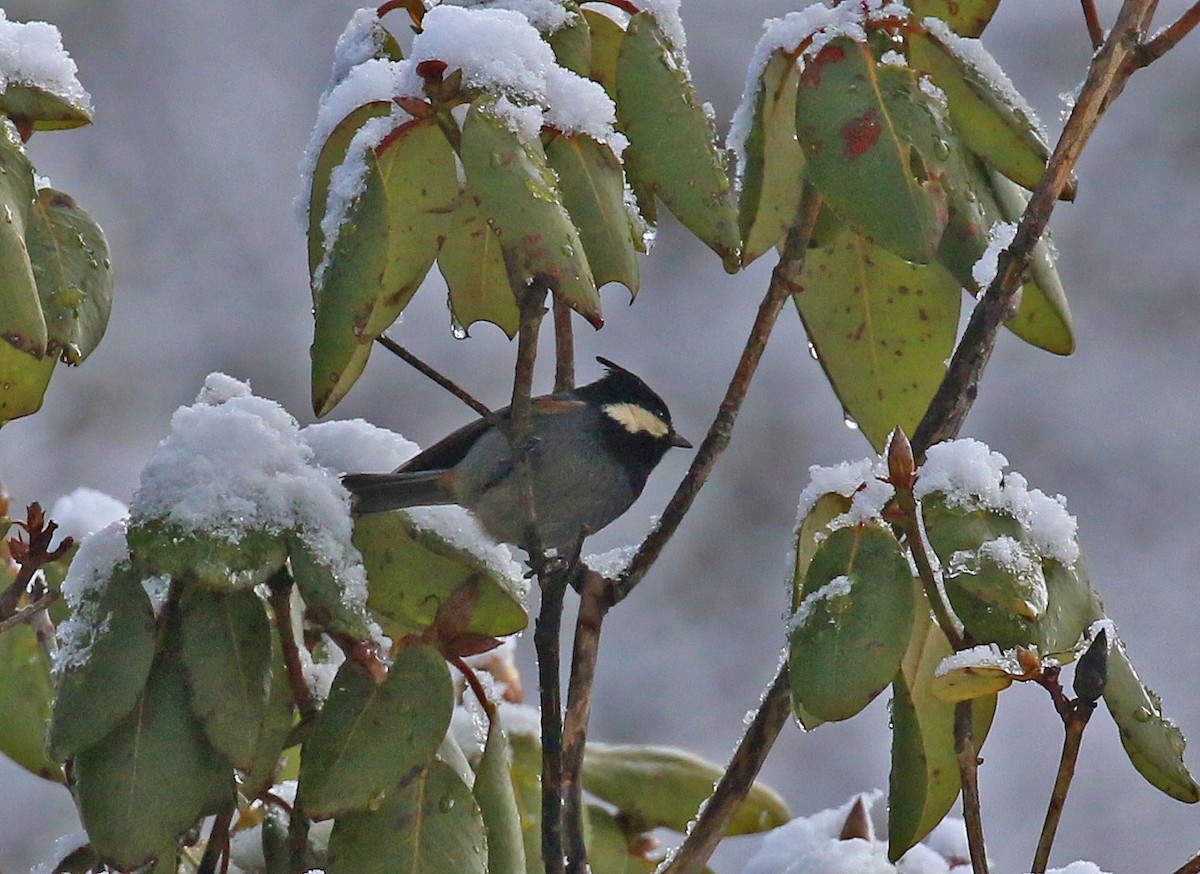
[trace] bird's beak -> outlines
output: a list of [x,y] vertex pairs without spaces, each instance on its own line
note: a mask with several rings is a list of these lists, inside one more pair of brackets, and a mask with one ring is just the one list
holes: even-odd
[[694,448],[692,443],[677,433],[671,432],[669,439],[669,446],[687,449]]

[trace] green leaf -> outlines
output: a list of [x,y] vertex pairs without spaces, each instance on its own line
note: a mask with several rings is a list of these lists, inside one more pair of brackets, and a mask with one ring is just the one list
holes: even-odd
[[212,592],[197,586],[185,586],[179,599],[181,649],[180,657],[187,672],[192,695],[192,708],[203,724],[209,741],[238,768],[249,769],[254,763],[270,690],[271,630],[261,599],[252,589],[226,593]]
[[908,60],[916,69],[930,77],[945,94],[955,131],[969,149],[998,171],[1026,188],[1035,188],[1045,169],[1049,151],[1031,118],[996,89],[993,77],[986,75],[934,32],[914,28],[907,32]]
[[583,18],[588,22],[591,53],[590,58],[590,70],[588,77],[602,85],[615,104],[617,97],[617,67],[620,50],[625,37],[625,29],[608,15],[598,9],[585,7],[581,11]]
[[413,874],[486,874],[488,867],[487,845],[482,818],[470,791],[450,766],[434,761],[405,786],[388,797],[376,811],[343,815],[338,818],[330,838],[326,870],[331,874],[393,874],[399,870]]
[[426,525],[418,525],[406,512],[366,515],[355,519],[353,542],[362,555],[369,583],[368,606],[387,634],[395,638],[412,633],[419,633],[431,625],[441,605],[448,603],[465,587],[473,591],[474,610],[463,632],[499,637],[521,631],[528,621],[520,590],[521,581],[494,562],[450,541]]
[[278,535],[255,531],[245,532],[237,542],[202,532],[190,532],[173,523],[149,519],[132,523],[127,536],[131,552],[137,555],[140,563],[156,573],[187,580],[217,591],[248,589],[265,582],[281,567],[286,559],[285,543]]
[[544,36],[553,50],[557,63],[561,66],[585,78],[589,76],[592,53],[592,48],[588,18],[580,14],[576,2],[563,3],[574,14],[571,22]]
[[341,578],[335,570],[327,564],[299,536],[288,536],[286,540],[290,568],[298,590],[310,615],[318,625],[361,639],[371,638],[369,619],[365,611],[365,592],[356,591],[362,586]]
[[205,814],[214,812],[214,801],[233,799],[233,770],[205,740],[203,730],[190,708],[188,687],[182,666],[165,651],[156,661],[142,696],[123,722],[104,739],[81,752],[74,762],[75,796],[92,846],[112,865],[127,871],[161,855],[173,852],[176,838]]
[[[1030,265],[1023,279],[1021,304],[1016,314],[1006,324],[1012,332],[1030,344],[1059,355],[1068,355],[1074,353],[1075,343],[1071,313],[1057,270],[1050,236],[1047,231],[1034,247]],[[1023,213],[1030,196],[1028,192],[998,173],[991,173],[991,180],[1002,217],[1007,221],[1017,221]]]
[[454,152],[436,123],[430,119],[409,121],[393,130],[380,144],[376,151],[378,166],[383,179],[388,201],[388,259],[379,296],[367,322],[366,333],[370,341],[387,330],[412,298],[432,265],[450,226],[451,216],[460,189]]
[[633,230],[624,200],[625,185],[621,162],[608,146],[584,134],[551,136],[544,148],[548,162],[557,175],[564,205],[577,227],[597,288],[611,281],[621,282],[635,297],[639,286],[639,274]]
[[1037,635],[1035,641],[1041,654],[1055,654],[1064,662],[1074,658],[1074,650],[1083,633],[1093,622],[1104,618],[1104,608],[1090,582],[1083,560],[1079,558],[1074,567],[1069,568],[1055,561],[1044,562],[1043,572],[1047,587],[1048,603],[1046,611],[1036,624]]
[[98,344],[106,329],[112,305],[113,280],[108,243],[100,226],[66,194],[49,188],[39,190],[32,208],[26,234],[28,252],[48,331],[48,352],[60,355],[65,363],[76,364],[88,357]]
[[25,238],[35,193],[33,168],[20,145],[10,140],[7,133],[0,132],[0,216],[4,217],[0,224],[0,338],[18,350],[39,357],[45,353],[48,335]]
[[20,118],[33,123],[33,129],[42,131],[75,128],[92,123],[91,109],[86,98],[81,101],[74,101],[65,96],[54,93],[36,84],[9,81],[0,95],[0,113],[14,119]]
[[58,781],[63,779],[62,771],[49,758],[46,749],[46,726],[51,717],[53,691],[49,669],[33,628],[27,625],[20,625],[0,634],[0,712],[5,716],[0,721],[0,751],[14,762],[37,776]]
[[56,701],[49,732],[49,753],[54,760],[62,761],[77,755],[111,733],[138,703],[153,663],[156,644],[156,624],[150,601],[141,583],[145,575],[124,562],[116,566],[107,582],[86,591],[69,620],[58,627],[59,649],[56,661]]
[[361,156],[366,165],[362,191],[348,208],[322,275],[313,277],[313,290],[316,303],[314,337],[311,349],[313,409],[318,417],[331,411],[352,386],[364,368],[374,342],[366,328],[380,294],[389,254],[388,200],[384,179],[372,150],[367,148]]
[[1176,724],[1163,715],[1159,698],[1140,680],[1129,661],[1123,642],[1118,639],[1109,651],[1107,681],[1104,692],[1104,700],[1119,729],[1122,744],[1131,762],[1141,775],[1155,787],[1174,798],[1189,803],[1200,801],[1200,788],[1190,774],[1183,760],[1185,740]]
[[874,524],[834,530],[818,547],[806,574],[801,604],[792,617],[790,624],[790,682],[798,717],[834,721],[850,718],[872,701],[894,678],[909,642],[914,619],[914,602],[911,572],[899,544],[889,531]]
[[322,148],[314,168],[311,183],[308,216],[308,265],[310,277],[314,275],[325,254],[323,233],[320,225],[326,213],[328,187],[332,173],[345,159],[347,150],[354,136],[366,121],[376,117],[390,115],[393,105],[391,101],[374,101],[358,107],[346,116],[332,131]]
[[[900,671],[894,680],[891,719],[893,734],[891,769],[889,784],[889,859],[896,860],[929,833],[943,818],[958,797],[961,785],[954,745],[954,705],[933,696],[931,685],[937,666],[952,650],[944,635],[928,615],[927,608],[922,611]],[[973,701],[973,735],[976,752],[981,749],[994,716],[995,696]],[[925,609],[928,604],[920,594],[918,603]]]
[[5,376],[0,382],[0,424],[35,413],[40,409],[57,357],[49,355],[39,358],[21,351],[4,342],[0,342],[0,372]]
[[[613,805],[621,817],[639,832],[662,826],[684,834],[722,775],[723,768],[690,752],[671,747],[613,744],[590,742],[586,745],[583,768],[583,785],[588,792]],[[762,832],[786,823],[792,817],[784,800],[766,785],[756,782],[739,808],[726,833],[732,835]]]
[[401,648],[383,683],[377,685],[355,663],[347,661],[338,672],[329,695],[304,746],[300,772],[300,796],[306,812],[315,819],[325,819],[378,806],[381,799],[399,794],[397,788],[431,762],[449,725],[453,701],[453,687],[443,657],[429,645],[412,645]]
[[777,244],[787,233],[795,217],[801,198],[805,165],[804,153],[795,135],[796,97],[800,74],[795,58],[782,51],[776,51],[771,56],[758,80],[751,125],[745,141],[745,165],[741,170],[741,190],[738,204],[740,233],[744,242],[740,262],[745,266]]
[[941,700],[953,703],[995,695],[1007,688],[1015,681],[1031,677],[1030,671],[1021,665],[1018,655],[1012,650],[1001,650],[994,645],[990,647],[976,647],[966,651],[971,657],[965,664],[951,656],[951,661],[943,661],[937,670],[930,686],[932,694]]
[[[631,141],[625,154],[626,172],[641,204],[647,191],[656,195],[685,227],[720,256],[727,272],[736,272],[740,264],[740,238],[736,205],[723,157],[714,144],[715,131],[696,94],[686,70],[686,63],[678,56],[651,13],[643,11],[631,17],[619,50],[616,69],[616,104],[619,127]],[[642,210],[652,222],[654,217]]]
[[268,697],[251,767],[245,770],[238,790],[248,799],[257,798],[275,783],[276,772],[290,731],[295,721],[295,708],[287,669],[284,663],[278,631],[271,627],[271,658]]
[[472,792],[481,812],[487,836],[488,854],[487,874],[524,874],[527,864],[522,836],[521,822],[509,767],[509,746],[498,717],[489,719],[488,733],[481,760],[478,765]]
[[908,5],[912,12],[911,19],[917,22],[931,16],[940,18],[948,23],[953,31],[962,36],[975,38],[979,37],[993,16],[1001,0],[909,0]]
[[[923,147],[921,140],[934,138],[926,131],[901,130],[898,114],[911,124],[916,117],[911,105],[921,99],[909,89],[893,93],[905,72],[894,68],[877,68],[869,47],[847,38],[836,38],[807,64],[801,75],[796,100],[796,133],[807,160],[807,173],[827,202],[862,234],[904,259],[925,264],[934,256],[947,221],[946,191],[930,169],[937,165],[939,148]],[[921,121],[934,126],[937,117],[927,111]]]
[[511,289],[523,290],[535,282],[551,290],[596,327],[601,326],[600,299],[577,230],[563,203],[553,174],[539,140],[516,133],[496,110],[494,98],[477,99],[468,110],[463,127],[460,154],[467,184],[479,200],[488,224],[499,235]]
[[653,874],[658,868],[656,862],[641,855],[634,855],[633,848],[640,843],[643,852],[649,836],[639,834],[635,828],[623,823],[617,816],[594,804],[585,804],[584,831],[589,863],[594,874]]
[[487,224],[477,198],[464,188],[455,207],[447,237],[439,254],[438,265],[447,285],[449,294],[448,302],[454,321],[465,330],[478,321],[490,322],[500,328],[511,339],[519,329],[519,311],[509,283],[499,239]]
[[849,510],[853,500],[835,492],[820,495],[796,530],[796,549],[790,598],[790,610],[794,612],[801,602],[805,578],[813,557],[820,543],[825,538],[825,528],[833,519]]
[[806,262],[797,283],[801,290],[793,296],[817,355],[843,406],[875,448],[881,449],[896,426],[913,433],[945,373],[945,363],[953,349],[962,292],[953,277],[939,264],[914,265],[848,230],[840,230],[826,245],[808,250]]
[[510,771],[520,818],[528,874],[544,874],[544,868],[541,862],[541,787],[540,780],[542,751],[538,737],[528,734],[513,733],[508,736],[511,752],[511,764]]

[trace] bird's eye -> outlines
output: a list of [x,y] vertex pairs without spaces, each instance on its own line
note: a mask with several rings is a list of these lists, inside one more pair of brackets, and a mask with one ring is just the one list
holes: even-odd
[[670,426],[654,413],[634,403],[614,403],[605,405],[602,409],[604,413],[619,424],[627,431],[631,433],[645,433],[652,437],[659,438],[666,436],[670,431]]

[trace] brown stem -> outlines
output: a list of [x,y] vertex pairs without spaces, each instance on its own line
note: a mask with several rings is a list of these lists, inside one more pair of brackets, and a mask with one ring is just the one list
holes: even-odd
[[303,722],[315,715],[317,709],[305,678],[292,623],[291,612],[291,593],[293,582],[291,575],[285,567],[276,572],[268,583],[270,591],[269,602],[276,619],[276,626],[293,698]]
[[700,874],[721,840],[759,772],[766,757],[787,719],[791,708],[788,666],[786,660],[781,663],[778,671],[720,780],[697,821],[666,867],[663,874]]
[[377,342],[404,361],[466,404],[479,415],[484,418],[492,418],[493,414],[488,407],[431,366],[427,364],[404,347],[385,335],[377,337]]
[[1197,2],[1183,13],[1179,18],[1144,45],[1139,52],[1139,66],[1146,66],[1163,56],[1166,52],[1170,50],[1192,31],[1200,22],[1200,2]]
[[572,318],[572,311],[566,301],[555,294],[553,301],[553,313],[556,347],[556,363],[554,391],[558,393],[572,390],[575,386],[575,355]]
[[1096,706],[1094,702],[1076,701],[1064,719],[1064,740],[1060,763],[1031,869],[1032,874],[1045,874],[1057,828],[1063,812],[1068,791],[1074,775],[1084,730]]
[[563,758],[563,737],[559,647],[563,601],[567,581],[564,575],[547,574],[541,580],[541,606],[535,627],[534,638],[538,666],[542,747],[542,810],[541,825],[543,861],[547,874],[562,874],[564,869],[563,798],[562,772]]
[[1126,0],[1108,39],[1094,57],[1079,96],[1042,177],[1024,212],[1012,244],[1000,257],[997,274],[977,304],[937,392],[914,435],[913,446],[918,460],[933,443],[956,436],[977,395],[979,383],[1000,329],[1012,309],[1013,298],[1032,255],[1033,248],[1042,235],[1059,196],[1081,152],[1105,110],[1121,90],[1135,68],[1141,24],[1156,0]]
[[0,622],[0,634],[18,625],[33,621],[37,615],[59,600],[61,596],[57,590],[50,590],[26,606]]
[[458,656],[453,656],[449,660],[461,674],[490,721],[494,721],[497,716],[495,704],[489,699],[482,684],[473,668],[462,658]]
[[565,825],[568,874],[584,874],[587,870],[587,858],[583,832],[584,809],[581,777],[590,709],[602,624],[609,607],[605,599],[607,581],[596,572],[585,569],[580,594],[580,603],[574,640],[563,734],[563,788],[565,803]]
[[611,603],[615,604],[626,598],[645,576],[677,529],[731,438],[733,427],[774,325],[785,302],[797,289],[795,282],[803,268],[807,248],[820,206],[820,200],[811,184],[806,184],[798,221],[789,231],[783,252],[773,272],[769,288],[760,306],[736,369],[715,417],[688,471],[664,511],[658,523],[642,543],[630,564],[610,588]]
[[968,700],[956,703],[954,725],[955,752],[959,767],[962,786],[962,804],[973,874],[988,874],[988,868],[982,824],[980,801],[978,786],[978,760],[973,741],[972,728],[972,702]]
[[1173,874],[1200,874],[1200,854],[1198,854],[1176,870]]
[[230,848],[230,828],[233,818],[236,814],[236,804],[231,802],[224,807],[215,817],[211,827],[205,850],[197,869],[197,874],[216,874],[219,864],[223,870],[227,868]]
[[1083,12],[1090,40],[1094,49],[1100,48],[1104,41],[1104,37],[1103,28],[1099,20],[1098,14],[1093,0],[1081,0]]
[[311,821],[304,812],[299,794],[291,807],[287,840],[287,845],[288,862],[286,866],[287,874],[301,874],[309,870],[308,859],[308,833],[311,825]]

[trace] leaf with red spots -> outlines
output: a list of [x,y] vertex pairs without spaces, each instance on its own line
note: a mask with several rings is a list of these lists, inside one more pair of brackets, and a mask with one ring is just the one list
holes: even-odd
[[907,260],[926,264],[935,254],[947,220],[946,193],[941,180],[940,164],[947,149],[950,134],[930,100],[920,91],[910,70],[877,66],[868,46],[840,37],[829,43],[816,57],[808,61],[800,77],[796,101],[796,134],[807,158],[807,172],[825,200],[859,232]]
[[794,299],[819,360],[843,406],[875,448],[881,449],[891,431],[899,425],[909,434],[916,428],[945,371],[945,362],[953,350],[961,297],[960,285],[941,264],[915,265],[847,229],[840,229],[825,245],[809,250]]
[[967,37],[979,37],[993,16],[1001,0],[909,0],[908,5],[912,12],[911,20],[920,21],[931,16],[943,19],[955,33]]

